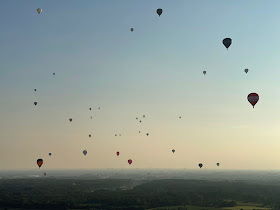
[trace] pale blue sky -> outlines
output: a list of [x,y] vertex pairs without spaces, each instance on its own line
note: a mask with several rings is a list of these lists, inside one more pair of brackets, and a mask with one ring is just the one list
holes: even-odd
[[[209,168],[214,168],[217,161],[225,168],[262,169],[280,169],[279,128],[280,123],[278,109],[280,102],[278,96],[280,89],[279,81],[280,53],[279,1],[250,0],[244,1],[206,1],[169,1],[165,0],[119,1],[66,0],[30,1],[9,0],[1,2],[0,11],[0,98],[0,169],[35,168],[34,159],[41,158],[45,159],[44,168],[72,168],[127,167],[127,159],[134,159],[133,167],[197,168],[198,162],[203,162]],[[252,92],[257,92],[260,96],[260,100],[253,110],[247,99],[247,95]],[[222,40],[227,37],[232,38],[233,42],[228,51],[222,44]],[[134,118],[146,114],[147,118],[141,127]],[[138,135],[138,130],[151,133],[149,137]],[[52,163],[48,165],[48,152],[53,152]],[[163,13],[160,18],[156,13],[157,8],[163,8]],[[117,150],[121,152],[121,161],[116,159],[115,154]],[[82,149],[88,149],[88,155],[83,158]],[[123,133],[122,137],[115,139],[114,133]],[[44,10],[40,15],[36,11],[38,6]],[[90,133],[94,136],[90,141],[87,136]],[[72,124],[67,121],[70,117],[74,118]],[[33,104],[34,100],[39,102],[37,108]],[[245,68],[249,68],[249,74],[244,73]],[[170,154],[173,148],[177,150],[175,154]],[[88,107],[93,107],[93,111],[89,113]],[[207,71],[206,75],[201,74],[203,70]],[[135,30],[130,32],[132,26]],[[90,120],[92,114],[94,119]]]

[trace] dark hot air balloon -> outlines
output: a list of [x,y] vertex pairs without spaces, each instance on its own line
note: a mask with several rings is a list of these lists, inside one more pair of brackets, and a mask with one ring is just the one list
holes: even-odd
[[72,122],[72,118],[69,118],[69,121]]
[[206,71],[203,71],[203,74],[206,75]]
[[204,164],[200,163],[197,165],[201,168],[204,166],[202,165]]
[[250,70],[246,69],[244,71],[245,73],[249,73],[247,72]]
[[232,43],[232,39],[230,38],[225,38],[223,41],[224,46],[228,49]]
[[157,13],[160,17],[163,11],[160,7],[158,10],[157,8]]
[[83,153],[86,157],[87,153],[87,150],[83,150]]
[[39,15],[42,11],[42,9],[41,8],[37,8],[37,12]]
[[218,168],[220,164],[221,163],[217,163]]
[[38,167],[39,165],[39,169],[43,164],[43,159],[38,159],[37,162]]
[[118,157],[120,153],[118,152],[120,151],[116,152],[116,153]]
[[129,29],[131,30],[132,33],[134,30],[134,28]]
[[37,104],[37,102],[34,102],[35,107]]
[[247,98],[249,102],[250,102],[253,107],[254,109],[254,107],[258,101],[259,99],[259,95],[256,93],[250,93]]
[[172,152],[175,153],[175,149],[173,149]]
[[49,156],[53,155],[51,154],[53,153],[49,153]]
[[128,162],[131,166],[132,163],[132,160],[130,159],[129,158]]
[[91,134],[89,134],[90,139],[91,138]]

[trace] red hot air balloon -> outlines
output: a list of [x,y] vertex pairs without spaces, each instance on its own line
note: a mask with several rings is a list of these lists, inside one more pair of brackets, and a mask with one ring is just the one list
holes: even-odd
[[129,158],[128,162],[131,166],[132,163],[132,160],[130,159]]
[[39,169],[43,164],[43,159],[38,159],[37,162],[38,167],[39,165]]
[[247,98],[249,102],[250,102],[253,107],[254,109],[254,107],[258,101],[259,99],[259,95],[256,93],[250,93]]
[[91,138],[91,134],[89,134],[90,139]]
[[45,172],[44,175],[45,176],[48,174]]
[[72,122],[72,118],[70,118],[69,121]]
[[116,152],[116,153],[118,157],[120,153],[118,152]]

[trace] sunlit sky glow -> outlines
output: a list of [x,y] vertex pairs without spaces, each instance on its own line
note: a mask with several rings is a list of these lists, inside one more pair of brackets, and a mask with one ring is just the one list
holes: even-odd
[[[216,168],[216,163],[220,161],[222,169],[280,169],[280,115],[279,111],[280,101],[279,95],[280,91],[280,38],[280,1],[243,0],[187,1],[149,0],[135,1],[128,0],[114,1],[68,0],[28,1],[10,0],[1,2],[0,16],[0,169],[34,169],[38,158],[44,158],[43,169],[140,168],[198,168],[197,164],[202,162],[207,170]],[[260,99],[254,110],[247,100],[247,95],[252,92],[259,93]],[[227,37],[234,41],[227,52],[221,41]],[[156,12],[158,8],[163,8],[163,13],[159,18]],[[141,124],[134,118],[146,115]],[[36,11],[38,7],[44,9],[40,15]],[[129,167],[127,159],[133,159],[133,164]],[[87,157],[81,153],[85,148],[88,152]],[[248,75],[243,72],[245,68],[249,69]],[[73,123],[68,122],[68,118],[73,118]],[[120,151],[120,156],[116,157],[116,151]],[[37,106],[33,105],[34,101],[38,102]],[[129,31],[132,26],[135,32]],[[123,135],[115,137],[115,133]],[[48,152],[54,154],[50,158]],[[174,148],[176,153],[170,152]],[[207,74],[203,75],[205,69]]]

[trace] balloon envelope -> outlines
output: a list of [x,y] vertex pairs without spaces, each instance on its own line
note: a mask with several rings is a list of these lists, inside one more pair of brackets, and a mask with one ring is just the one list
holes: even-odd
[[69,118],[69,121],[72,122],[72,118]]
[[197,165],[201,168],[204,166],[202,165],[204,164],[200,163]]
[[224,46],[228,49],[232,43],[232,42],[231,38],[225,38],[223,41]]
[[131,30],[132,33],[134,30],[134,28],[129,29]]
[[128,162],[131,166],[132,163],[132,160],[130,159],[129,158]]
[[249,102],[250,102],[253,107],[254,109],[254,107],[258,101],[259,99],[259,95],[256,93],[250,93],[247,98]]
[[38,167],[39,165],[39,169],[43,164],[43,159],[38,159],[37,162]]
[[203,71],[204,76],[206,73],[206,71]]
[[120,153],[118,152],[116,152],[116,153],[118,157]]
[[157,8],[157,13],[160,17],[163,11],[160,7],[158,10]]
[[49,156],[53,155],[51,154],[53,153],[49,153]]
[[41,8],[37,8],[37,13],[39,13],[39,15],[42,11],[42,9]]
[[174,154],[175,150],[175,149],[173,149],[172,151]]
[[248,73],[249,70],[247,69],[243,70],[246,72],[244,73]]
[[87,150],[83,150],[83,154],[86,155],[87,154]]
[[37,104],[37,102],[34,102],[35,107]]
[[221,163],[217,163],[217,166],[221,165],[219,164]]

